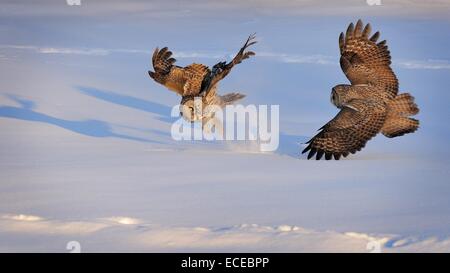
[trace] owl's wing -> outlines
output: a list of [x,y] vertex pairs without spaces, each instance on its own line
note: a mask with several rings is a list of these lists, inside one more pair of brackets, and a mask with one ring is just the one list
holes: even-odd
[[256,43],[255,38],[256,38],[255,34],[251,34],[248,38],[245,43],[241,48],[232,61],[228,63],[224,62],[220,62],[213,66],[212,70],[210,74],[204,81],[202,89],[202,93],[208,92],[208,90],[229,74],[231,70],[235,65],[240,64],[244,60],[256,54],[252,51],[246,51],[247,48]]
[[316,159],[320,160],[325,153],[325,159],[329,160],[333,157],[337,160],[342,156],[346,157],[350,153],[354,153],[360,150],[365,146],[366,142],[376,135],[382,127],[386,117],[386,110],[383,104],[373,101],[354,99],[344,106],[338,114],[329,122],[320,129],[321,131],[308,142],[309,145],[301,152],[304,153],[309,151],[308,160],[316,154]]
[[370,23],[363,28],[363,23],[359,19],[355,27],[352,23],[349,25],[345,35],[342,32],[339,37],[339,46],[341,55],[340,64],[343,71],[352,84],[367,84],[378,87],[376,90],[384,90],[389,97],[394,98],[398,91],[398,81],[390,66],[391,62],[391,57],[385,40],[376,43],[380,35],[378,31],[369,38],[371,30]]
[[184,91],[183,96],[195,96],[199,94],[201,90],[203,81],[206,76],[210,73],[210,71],[208,67],[202,64],[198,64],[194,63],[190,65],[183,68],[183,70],[185,82],[183,89]]
[[176,61],[176,59],[172,57],[172,52],[167,49],[169,48],[165,47],[160,50],[157,47],[155,50],[152,57],[152,63],[156,74],[169,74]]
[[166,46],[160,50],[156,48],[152,57],[152,62],[155,72],[149,71],[150,76],[155,79],[164,79],[162,83],[171,90],[175,91],[182,96],[193,95],[198,95],[201,90],[202,81],[209,72],[210,71],[208,67],[204,65],[194,63],[185,67],[175,66],[176,59],[172,57],[172,53]]
[[182,68],[175,65],[176,59],[172,57],[172,52],[167,49],[169,48],[165,47],[161,49],[156,48],[152,56],[152,64],[155,71],[148,71],[149,76],[157,82],[164,85],[170,90],[174,91],[181,95],[183,94],[183,88],[185,81],[183,77],[184,74]]

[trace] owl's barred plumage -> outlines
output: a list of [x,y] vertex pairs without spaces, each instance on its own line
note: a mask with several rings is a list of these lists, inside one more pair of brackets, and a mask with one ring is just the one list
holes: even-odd
[[384,91],[380,95],[394,98],[398,91],[398,81],[390,66],[391,62],[390,52],[386,44],[386,40],[376,43],[381,33],[377,32],[369,38],[371,30],[370,24],[368,24],[362,29],[363,24],[360,19],[355,26],[351,23],[348,28],[345,37],[343,33],[339,36],[339,45],[341,54],[340,63],[342,70],[352,85],[363,84],[369,84],[377,87]]
[[[155,71],[148,71],[150,77],[159,83],[182,96],[181,105],[183,105],[190,101],[193,101],[194,97],[201,96],[205,107],[214,103],[220,107],[234,102],[246,96],[238,93],[230,93],[220,97],[217,93],[217,86],[218,82],[228,75],[233,67],[251,56],[256,54],[252,51],[245,51],[248,47],[256,43],[255,39],[255,35],[250,35],[243,46],[230,63],[220,62],[215,65],[211,69],[205,65],[194,63],[185,67],[175,66],[176,59],[172,57],[172,53],[166,46],[160,50],[156,48],[152,57],[152,64]],[[190,105],[187,109],[191,109]]]
[[325,159],[338,159],[361,150],[371,138],[381,132],[388,137],[395,137],[416,131],[419,126],[419,120],[407,117],[417,114],[419,109],[414,102],[414,97],[407,93],[398,94],[399,86],[397,78],[391,68],[391,56],[385,41],[376,43],[381,33],[377,32],[370,37],[371,28],[369,23],[364,27],[362,21],[358,20],[355,26],[352,22],[348,27],[346,33],[341,33],[339,37],[339,47],[341,55],[340,64],[344,73],[352,85],[338,85],[333,88],[331,97],[333,104],[342,110],[329,122],[321,128],[319,133],[305,144],[309,144],[301,153],[309,152],[307,158],[309,159],[315,156],[318,161],[325,155]]

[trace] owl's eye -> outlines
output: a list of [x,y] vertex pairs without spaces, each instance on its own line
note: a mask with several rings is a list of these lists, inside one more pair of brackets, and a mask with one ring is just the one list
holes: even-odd
[[193,112],[194,112],[194,108],[193,107],[189,107],[190,111]]

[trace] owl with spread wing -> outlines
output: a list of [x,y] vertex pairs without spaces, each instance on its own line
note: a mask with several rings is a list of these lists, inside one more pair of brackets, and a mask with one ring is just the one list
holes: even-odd
[[399,94],[399,84],[396,76],[391,68],[391,57],[385,40],[377,42],[380,35],[378,31],[370,37],[372,27],[368,23],[365,27],[360,19],[356,24],[351,23],[348,27],[345,36],[342,32],[339,37],[340,59],[340,66],[352,85],[343,84],[333,87],[330,100],[340,111],[335,117],[321,128],[319,133],[307,142],[307,146],[301,153],[309,152],[307,158],[309,159],[314,156],[319,161],[324,155],[326,160],[334,159],[338,160],[341,156],[345,157],[362,149],[370,139],[380,132],[387,137],[391,138],[414,132],[419,128],[419,120],[409,117],[416,114],[420,111],[414,101],[414,97],[408,93]]
[[[175,65],[176,59],[172,58],[172,53],[166,46],[160,50],[156,48],[153,54],[152,60],[152,64],[155,71],[148,71],[150,77],[170,90],[174,91],[182,97],[180,105],[180,113],[184,119],[191,122],[198,121],[204,121],[212,117],[215,112],[206,109],[213,109],[206,106],[217,106],[222,108],[226,105],[231,104],[245,97],[245,95],[237,93],[231,93],[221,96],[217,94],[217,86],[219,81],[229,74],[233,67],[256,53],[250,51],[245,51],[248,47],[256,43],[254,34],[249,36],[244,45],[229,63],[224,62],[220,62],[214,65],[211,69],[206,65],[194,63],[184,67]],[[201,100],[193,99],[201,96]]]

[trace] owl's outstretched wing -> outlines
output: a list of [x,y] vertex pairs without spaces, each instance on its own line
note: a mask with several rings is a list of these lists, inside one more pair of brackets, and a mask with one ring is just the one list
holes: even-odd
[[172,57],[172,52],[167,49],[169,48],[165,47],[160,50],[157,47],[155,50],[152,57],[152,62],[155,72],[153,73],[161,75],[165,75],[169,74],[176,61],[176,59]]
[[205,79],[203,83],[201,94],[207,92],[221,80],[229,74],[231,70],[235,65],[240,64],[244,60],[256,54],[252,51],[246,51],[247,48],[256,43],[255,38],[256,38],[255,34],[251,34],[248,38],[245,43],[230,63],[220,62],[213,66],[210,74]]
[[363,28],[363,23],[359,19],[357,23],[354,27],[353,22],[349,25],[345,35],[342,32],[339,37],[339,46],[341,55],[340,64],[343,71],[352,84],[367,84],[378,87],[376,90],[384,90],[389,98],[394,98],[398,91],[398,81],[390,66],[391,62],[391,57],[385,40],[376,43],[380,35],[378,31],[369,38],[371,30],[370,23]]
[[360,150],[365,146],[366,142],[376,135],[380,130],[384,123],[386,116],[386,110],[383,104],[373,101],[354,99],[344,106],[338,114],[329,122],[320,129],[321,131],[309,141],[307,142],[308,146],[301,153],[309,151],[308,160],[315,155],[318,161],[325,155],[325,159],[329,160],[333,157],[337,160],[342,156],[346,157],[350,153],[354,153]]
[[151,77],[165,86],[169,89],[174,91],[183,96],[192,95],[196,95],[200,93],[202,83],[205,77],[210,71],[208,67],[204,65],[194,63],[185,67],[175,66],[176,59],[172,57],[172,53],[166,46],[160,50],[156,48],[152,57],[152,62],[155,72],[149,71],[150,78]]

